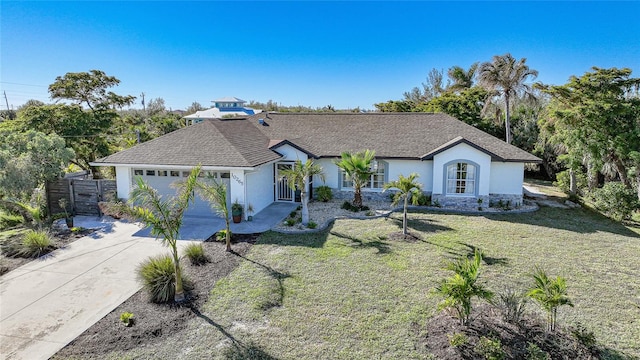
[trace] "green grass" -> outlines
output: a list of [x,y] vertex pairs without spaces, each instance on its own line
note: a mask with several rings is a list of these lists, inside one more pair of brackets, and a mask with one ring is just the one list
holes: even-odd
[[[594,332],[599,342],[609,350],[610,358],[618,358],[621,353],[640,356],[640,255],[640,228],[626,227],[586,210],[543,208],[535,213],[477,216],[418,213],[410,214],[409,227],[423,239],[415,242],[388,240],[387,235],[401,230],[400,213],[389,219],[339,220],[326,232],[304,235],[263,234],[236,270],[216,284],[200,316],[191,322],[188,331],[150,349],[137,348],[133,353],[142,357],[148,350],[168,356],[172,354],[195,358],[308,359],[422,359],[430,357],[417,343],[418,338],[424,335],[424,324],[433,315],[440,300],[432,291],[439,281],[450,273],[443,268],[449,260],[472,254],[475,248],[481,248],[485,255],[479,281],[495,292],[503,291],[509,286],[522,291],[531,284],[530,274],[537,264],[551,276],[566,276],[569,295],[576,307],[559,309],[559,326],[581,323]],[[532,301],[527,311],[543,314]]]

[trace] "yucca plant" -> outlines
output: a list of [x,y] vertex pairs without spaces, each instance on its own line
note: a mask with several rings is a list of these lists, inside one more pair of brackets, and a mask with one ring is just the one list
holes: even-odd
[[[150,257],[139,266],[138,271],[138,276],[144,287],[149,293],[151,301],[155,303],[168,303],[174,301],[176,294],[176,286],[175,265],[171,255],[163,255],[162,256]],[[181,276],[181,283],[184,280]]]
[[192,265],[196,265],[197,266],[205,264],[210,261],[206,254],[202,244],[200,243],[191,243],[184,248],[184,253],[189,259]]
[[554,279],[549,278],[545,271],[537,267],[532,275],[534,281],[534,285],[526,294],[539,304],[547,313],[547,322],[549,331],[555,331],[557,322],[557,311],[560,306],[567,305],[573,307],[573,304],[567,294],[566,280],[562,277],[558,276]]
[[24,236],[22,240],[19,252],[21,256],[25,257],[29,257],[36,258],[51,251],[54,248],[50,234],[46,231],[42,230],[29,230]]
[[448,264],[447,269],[453,271],[454,275],[442,281],[440,285],[436,287],[436,292],[446,298],[438,306],[439,310],[448,309],[454,310],[462,325],[468,325],[470,315],[472,308],[472,298],[477,297],[481,299],[489,300],[493,297],[493,293],[477,283],[482,257],[480,252],[476,249],[473,259],[465,258]]

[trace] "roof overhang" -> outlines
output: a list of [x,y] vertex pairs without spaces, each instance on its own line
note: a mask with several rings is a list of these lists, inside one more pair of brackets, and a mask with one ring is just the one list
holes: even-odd
[[308,157],[317,159],[319,157],[303,148],[290,141],[285,139],[286,140],[271,140],[269,144],[269,149],[273,151],[277,151],[276,149],[282,146],[287,145],[288,145],[306,154]]
[[[135,167],[153,169],[189,169],[194,167],[197,165],[174,165],[152,164],[135,164],[113,163],[92,162],[88,165],[98,167]],[[253,167],[244,167],[222,166],[213,166],[203,165],[200,167],[204,170],[254,170],[258,166],[265,165],[261,164]]]

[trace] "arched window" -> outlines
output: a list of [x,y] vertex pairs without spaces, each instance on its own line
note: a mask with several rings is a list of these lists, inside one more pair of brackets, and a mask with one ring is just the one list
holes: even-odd
[[451,195],[464,195],[473,196],[476,194],[477,182],[477,174],[478,170],[476,165],[466,162],[454,162],[446,165],[446,194]]

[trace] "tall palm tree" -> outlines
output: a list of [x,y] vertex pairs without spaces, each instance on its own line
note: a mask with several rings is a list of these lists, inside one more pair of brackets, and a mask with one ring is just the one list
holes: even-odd
[[422,188],[422,185],[415,180],[420,176],[416,173],[411,173],[407,178],[400,174],[397,180],[392,181],[384,185],[383,191],[390,189],[398,189],[393,198],[393,205],[396,206],[401,201],[403,201],[403,235],[408,235],[407,226],[407,209],[410,199],[413,205],[417,205]]
[[212,209],[225,220],[225,230],[226,252],[232,252],[231,243],[231,236],[229,215],[229,211],[227,201],[227,185],[221,182],[219,184],[213,177],[208,176],[206,181],[198,181],[196,185],[196,191],[201,198],[207,201]]
[[177,242],[180,229],[182,225],[183,215],[189,204],[194,198],[194,191],[200,171],[200,166],[196,166],[191,172],[187,179],[177,186],[177,195],[164,199],[158,192],[140,177],[136,177],[136,186],[133,190],[129,201],[132,206],[127,208],[128,215],[142,222],[151,228],[151,234],[162,241],[165,246],[169,246],[171,250],[175,269],[175,302],[181,302],[185,300],[181,274],[180,259],[178,255]]
[[548,327],[550,331],[555,331],[557,320],[557,311],[559,306],[566,305],[573,307],[573,304],[567,294],[566,283],[565,279],[559,276],[554,279],[550,279],[542,269],[536,268],[532,276],[534,280],[534,285],[527,293],[527,295],[539,303],[542,308],[548,313]]
[[480,84],[495,95],[503,96],[505,104],[505,122],[506,142],[510,144],[512,140],[510,120],[510,112],[511,100],[519,96],[526,97],[533,97],[533,90],[531,86],[524,83],[530,78],[535,79],[538,75],[538,71],[531,69],[526,64],[526,58],[516,60],[510,53],[500,56],[498,55],[494,56],[491,62],[486,62],[481,64],[479,70],[479,80]]
[[476,62],[471,65],[468,70],[456,65],[448,69],[448,76],[453,83],[449,87],[450,90],[455,91],[459,91],[471,88],[474,84],[476,73],[478,69],[479,63]]
[[316,164],[309,158],[304,164],[301,160],[297,160],[291,168],[280,172],[281,176],[287,178],[289,187],[294,191],[300,190],[302,206],[302,224],[306,226],[309,222],[308,198],[308,194],[307,190],[310,178],[313,176],[319,176],[324,182],[324,176],[322,167]]
[[358,208],[362,208],[362,200],[361,189],[370,180],[373,173],[371,168],[371,164],[375,156],[375,151],[369,150],[365,150],[357,153],[343,152],[341,155],[341,159],[334,164],[344,171],[348,179],[353,183],[354,195],[353,205]]

